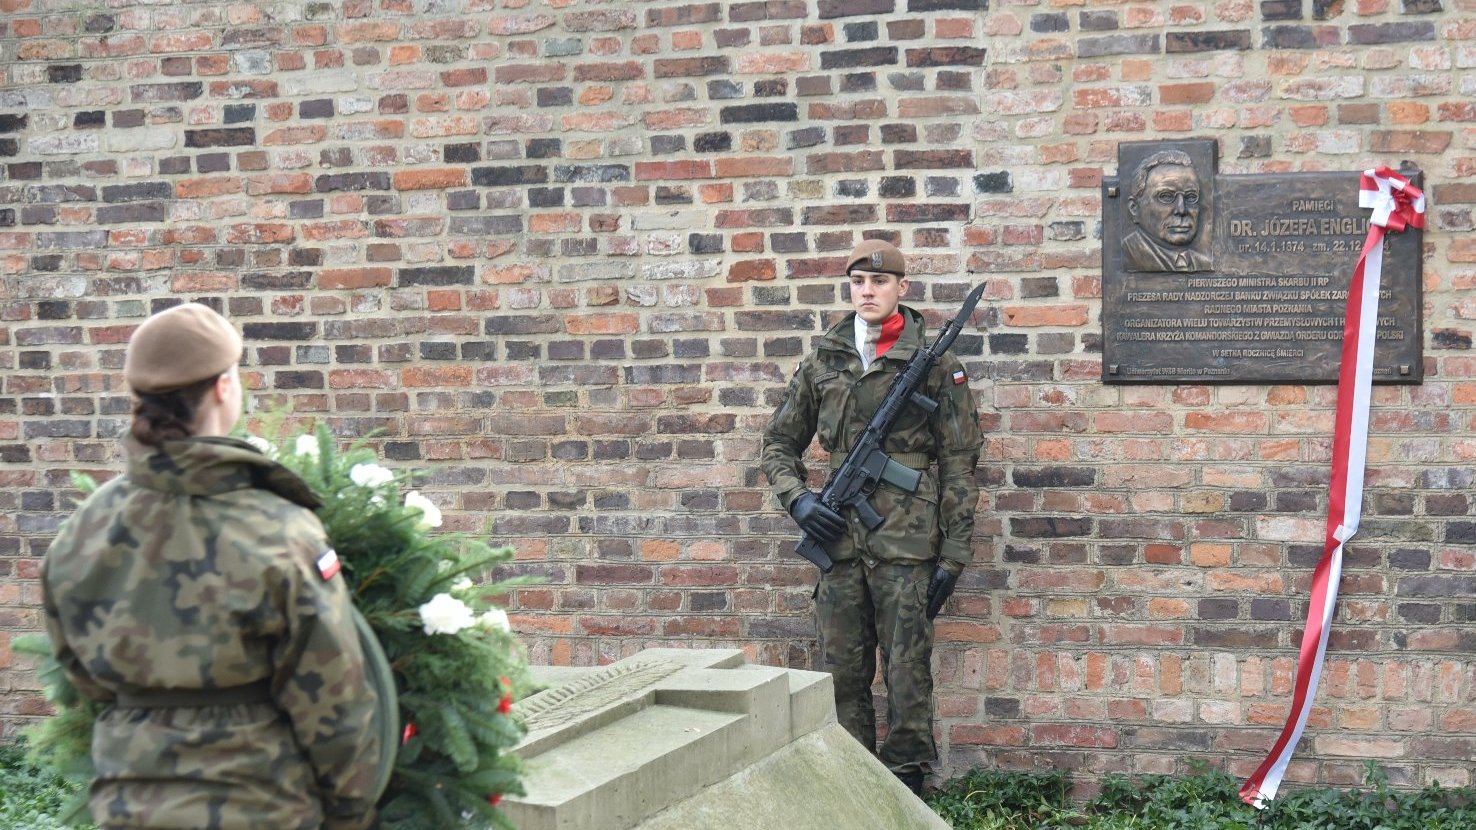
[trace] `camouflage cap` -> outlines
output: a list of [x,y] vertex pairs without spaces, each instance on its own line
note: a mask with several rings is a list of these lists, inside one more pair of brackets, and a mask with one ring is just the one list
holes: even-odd
[[152,316],[135,330],[128,343],[124,367],[124,378],[136,393],[155,394],[171,391],[222,374],[239,362],[243,349],[242,338],[226,319],[207,306],[197,303],[185,303]]
[[845,272],[848,276],[853,268],[860,268],[867,271],[887,273],[902,277],[906,274],[904,257],[900,250],[886,241],[877,239],[869,239],[862,242],[851,252],[846,264]]

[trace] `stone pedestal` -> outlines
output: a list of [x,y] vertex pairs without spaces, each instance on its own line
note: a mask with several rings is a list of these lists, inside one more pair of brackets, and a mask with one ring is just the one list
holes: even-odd
[[503,802],[507,817],[521,830],[702,830],[746,826],[777,830],[948,830],[944,823],[835,723],[831,678],[824,673],[746,665],[740,650],[651,649],[601,669],[534,669],[552,687],[517,704],[530,730],[516,751],[525,762],[527,796]]

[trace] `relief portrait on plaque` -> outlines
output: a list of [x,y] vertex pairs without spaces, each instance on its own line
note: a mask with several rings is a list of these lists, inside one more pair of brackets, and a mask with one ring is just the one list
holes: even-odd
[[1211,258],[1196,247],[1196,241],[1200,236],[1201,205],[1206,199],[1202,179],[1189,154],[1180,150],[1163,150],[1151,154],[1141,162],[1131,181],[1126,208],[1132,223],[1121,243],[1125,270],[1137,272],[1172,272],[1187,273],[1214,270]]

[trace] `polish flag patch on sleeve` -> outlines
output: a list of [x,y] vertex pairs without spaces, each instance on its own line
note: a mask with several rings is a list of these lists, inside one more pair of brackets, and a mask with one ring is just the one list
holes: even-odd
[[952,378],[954,385],[961,384],[967,382],[967,376],[963,370],[958,370],[953,373]]
[[341,564],[335,550],[331,548],[327,548],[317,559],[317,566],[321,576],[324,581],[329,580],[340,572],[341,568]]

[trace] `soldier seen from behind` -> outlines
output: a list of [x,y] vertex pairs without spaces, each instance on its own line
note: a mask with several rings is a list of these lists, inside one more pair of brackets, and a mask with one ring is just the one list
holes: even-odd
[[381,738],[372,726],[378,697],[366,683],[364,659],[343,577],[313,509],[317,501],[303,481],[244,442],[226,436],[239,418],[243,393],[237,366],[244,347],[231,324],[207,306],[189,303],[156,314],[137,328],[127,347],[123,376],[136,398],[125,472],[97,490],[62,527],[42,565],[45,621],[55,655],[72,683],[86,696],[107,705],[95,724],[89,809],[101,828],[189,828],[193,830],[363,828],[373,825]]
[[[838,469],[882,402],[892,382],[914,353],[927,347],[923,316],[900,302],[908,287],[903,254],[888,242],[867,239],[849,255],[846,270],[853,312],[832,327],[801,363],[764,432],[761,465],[776,495],[806,536],[823,542],[834,568],[820,576],[816,592],[816,616],[824,669],[833,675],[839,722],[917,794],[934,759],[932,677],[933,620],[972,557],[971,539],[978,494],[974,473],[982,441],[975,404],[961,362],[946,351],[930,370],[919,392],[939,405],[933,412],[908,405],[887,435],[882,448],[893,461],[922,473],[915,493],[882,481],[868,502],[885,521],[869,532],[855,510],[836,512],[809,489],[803,457],[814,436],[828,454],[831,471]],[[879,651],[887,693],[888,731],[879,749],[871,690]]]

